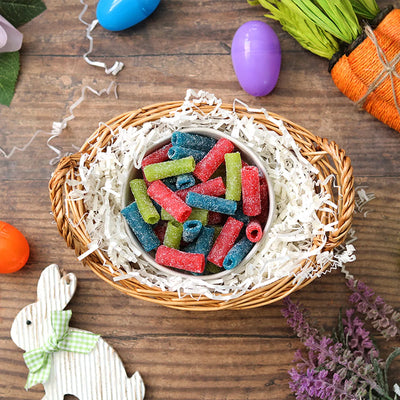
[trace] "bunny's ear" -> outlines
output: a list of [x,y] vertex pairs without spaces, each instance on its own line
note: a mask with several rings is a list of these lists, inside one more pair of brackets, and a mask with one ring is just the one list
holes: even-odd
[[43,270],[38,283],[37,292],[38,300],[47,304],[47,306],[54,310],[62,310],[66,306],[73,296],[75,292],[77,284],[77,279],[75,275],[71,273],[62,276],[59,267],[55,264],[51,264]]

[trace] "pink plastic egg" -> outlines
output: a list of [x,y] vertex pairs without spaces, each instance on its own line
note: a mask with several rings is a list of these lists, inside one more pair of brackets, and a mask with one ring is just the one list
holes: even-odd
[[281,61],[281,50],[279,40],[277,36],[271,27],[262,21],[249,21],[241,26],[235,33],[232,43],[231,54],[234,71],[241,86],[248,94],[255,96],[263,96],[269,94],[277,84],[280,71]]

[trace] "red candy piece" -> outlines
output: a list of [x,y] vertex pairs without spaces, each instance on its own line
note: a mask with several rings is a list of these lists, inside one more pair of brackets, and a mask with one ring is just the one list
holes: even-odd
[[242,222],[231,217],[229,217],[224,225],[213,246],[207,258],[207,260],[216,265],[222,268],[224,259],[227,254],[234,244],[244,224]]
[[197,273],[202,273],[205,268],[205,259],[204,254],[194,253],[188,253],[162,245],[158,247],[156,254],[155,260],[158,264]]
[[160,241],[162,243],[163,243],[166,230],[167,226],[167,223],[163,222],[161,222],[157,224],[153,229],[154,232]]
[[179,190],[175,192],[178,196],[184,200],[189,192],[193,192],[205,195],[213,196],[218,197],[225,194],[226,189],[221,176],[217,178],[204,182],[186,189]]
[[160,179],[151,183],[147,190],[148,195],[178,221],[182,223],[186,221],[190,215],[192,210],[186,203],[164,184]]
[[259,172],[257,167],[253,166],[242,167],[241,173],[242,181],[242,193],[243,209],[243,213],[248,216],[255,216],[261,214],[261,198],[260,191]]
[[246,236],[248,240],[254,243],[260,241],[263,235],[262,227],[259,221],[255,219],[254,219],[247,225],[246,230]]
[[258,218],[261,224],[265,224],[268,218],[269,210],[269,195],[268,184],[265,178],[263,177],[260,181],[260,187],[261,207],[261,212]]
[[234,144],[227,139],[221,137],[214,146],[200,162],[196,166],[193,172],[194,176],[195,176],[203,182],[207,181],[217,169],[224,161],[224,155],[233,151],[234,149]]
[[220,213],[212,211],[209,211],[208,214],[208,225],[217,225],[221,223],[223,219],[223,215]]
[[170,143],[144,157],[141,165],[143,168],[148,165],[156,163],[163,162],[169,160],[168,156],[168,152],[171,147],[172,147],[172,143]]

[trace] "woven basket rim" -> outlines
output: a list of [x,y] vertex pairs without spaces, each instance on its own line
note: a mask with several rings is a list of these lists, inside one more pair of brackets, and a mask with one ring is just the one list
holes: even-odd
[[[171,101],[150,105],[118,115],[99,127],[84,143],[78,152],[62,159],[57,166],[49,182],[49,192],[53,215],[60,233],[70,248],[74,249],[77,257],[87,251],[90,240],[82,224],[76,225],[71,221],[81,221],[86,211],[83,202],[70,202],[66,200],[69,188],[65,181],[72,178],[77,179],[76,171],[83,154],[87,157],[85,162],[89,164],[94,160],[98,151],[103,151],[115,138],[112,133],[117,127],[139,126],[150,121],[155,121],[179,109],[184,101]],[[302,288],[314,280],[315,276],[307,278],[299,285],[294,284],[294,276],[281,278],[261,288],[249,291],[237,298],[226,300],[215,300],[202,296],[196,299],[190,296],[180,297],[177,292],[164,291],[156,287],[149,287],[132,278],[115,282],[113,278],[119,274],[116,268],[111,263],[104,265],[101,257],[97,254],[98,250],[83,259],[83,264],[87,266],[100,278],[116,289],[130,296],[172,308],[184,310],[207,311],[227,309],[246,309],[258,307],[273,303]],[[322,250],[331,250],[343,243],[351,226],[354,208],[354,178],[350,159],[335,142],[316,136],[304,128],[277,114],[268,111],[269,116],[282,121],[300,149],[303,156],[319,170],[318,178],[322,181],[329,175],[335,175],[335,183],[340,189],[340,196],[337,196],[335,215],[337,226],[335,230],[329,234]],[[279,128],[267,119],[263,112],[248,111],[246,107],[223,103],[219,106],[226,110],[235,112],[240,116],[252,117],[255,121],[280,134]],[[202,103],[195,106],[206,113],[211,111],[215,106]],[[334,190],[328,179],[323,188],[334,197]],[[333,216],[321,213],[320,218],[329,220]],[[314,246],[321,245],[320,238],[316,237]],[[296,271],[300,271],[305,262],[299,264]],[[330,266],[326,264],[324,271]]]

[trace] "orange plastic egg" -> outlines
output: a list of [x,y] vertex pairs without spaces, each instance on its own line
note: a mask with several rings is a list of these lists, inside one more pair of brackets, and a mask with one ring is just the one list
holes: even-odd
[[12,273],[22,268],[26,263],[29,257],[29,245],[23,234],[15,227],[3,221],[0,221],[0,273]]

